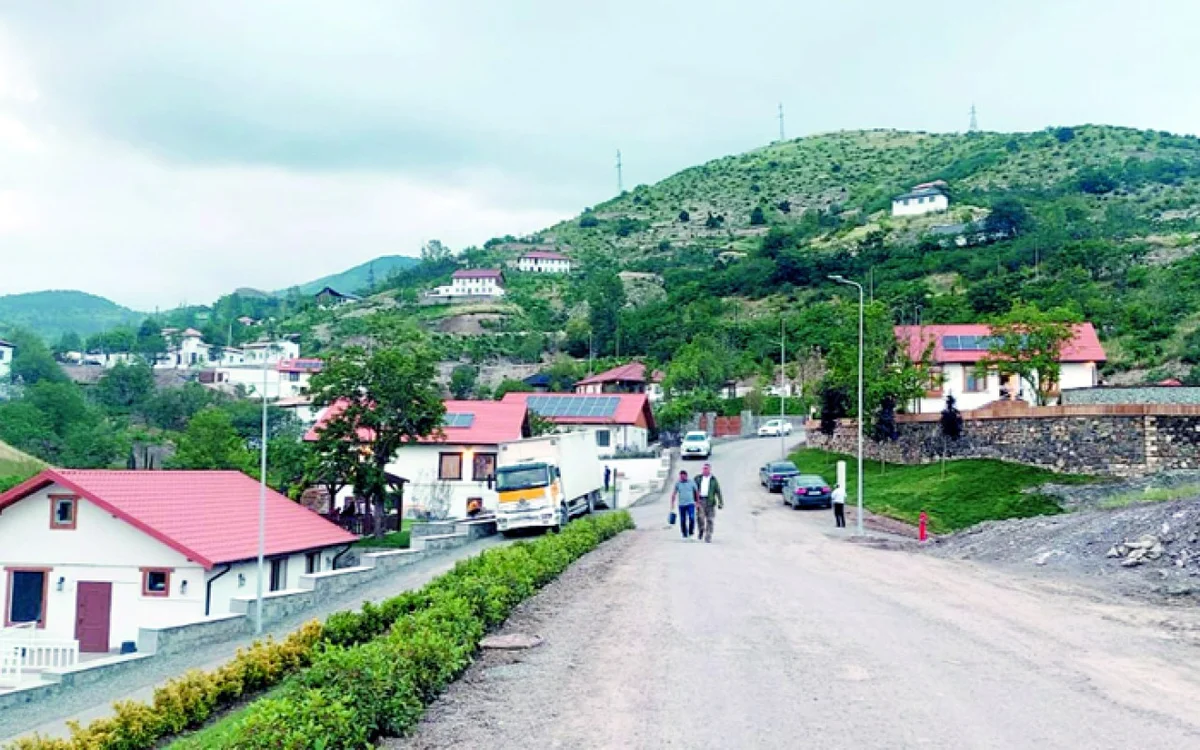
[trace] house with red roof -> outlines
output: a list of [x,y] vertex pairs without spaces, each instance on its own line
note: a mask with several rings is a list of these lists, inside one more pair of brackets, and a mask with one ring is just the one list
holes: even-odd
[[[500,444],[519,440],[531,435],[526,408],[521,403],[486,401],[446,400],[444,421],[440,434],[432,435],[416,444],[409,444],[398,450],[386,470],[405,480],[405,507],[416,513],[428,511],[438,518],[467,518],[468,506],[478,503],[483,509],[494,511],[498,505],[498,495],[495,489],[495,473]],[[342,410],[342,405],[334,404],[319,417],[317,423],[305,436],[306,440],[316,440],[325,424]],[[339,508],[344,505],[350,494],[349,490],[335,501]]]
[[452,273],[451,284],[437,287],[427,293],[427,297],[451,301],[466,298],[496,298],[505,295],[503,273],[498,269],[461,269]]
[[646,450],[656,429],[653,413],[647,393],[597,393],[593,394],[515,393],[505,395],[500,403],[519,405],[555,424],[559,431],[586,431],[592,433],[599,457],[609,457],[620,451]]
[[640,362],[633,362],[587,377],[575,383],[574,390],[578,394],[624,393],[645,393],[653,404],[662,399],[662,383],[665,373],[656,370],[648,374],[645,364]]
[[522,272],[563,274],[570,273],[572,266],[572,262],[570,258],[557,252],[541,250],[536,250],[525,253],[516,261],[516,268]]
[[[230,613],[233,599],[256,595],[260,483],[236,471],[124,471],[48,469],[0,496],[0,596],[4,628],[32,622],[39,637],[78,642],[80,651],[106,653],[138,638],[138,628],[183,624]],[[268,489],[266,502],[264,591],[275,592],[299,589],[301,576],[332,569],[357,538],[282,495]]]
[[[931,361],[931,376],[926,395],[909,405],[910,411],[925,413],[940,412],[944,407],[946,396],[953,395],[959,410],[973,410],[1001,400],[1018,400],[1033,404],[1037,403],[1035,385],[999,368],[993,368],[984,374],[978,372],[978,365],[988,354],[991,332],[988,325],[926,325],[922,326],[896,326],[895,335],[914,362],[922,361],[928,351]],[[1060,358],[1060,376],[1057,390],[1094,387],[1099,381],[1099,366],[1106,361],[1106,354],[1091,323],[1074,325],[1072,339],[1064,345]]]

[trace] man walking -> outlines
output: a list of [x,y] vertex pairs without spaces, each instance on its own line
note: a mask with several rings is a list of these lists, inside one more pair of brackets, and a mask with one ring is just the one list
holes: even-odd
[[711,465],[706,463],[699,478],[697,490],[699,499],[697,509],[699,532],[698,538],[703,538],[706,543],[711,543],[714,528],[716,508],[723,508],[723,498],[718,480],[712,474]]
[[671,500],[672,511],[678,503],[680,531],[684,539],[690,538],[695,532],[695,504],[697,496],[697,489],[695,484],[688,476],[687,471],[680,471],[678,480],[675,485]]
[[845,513],[845,509],[846,493],[844,487],[839,483],[834,489],[832,493],[832,502],[835,518],[835,523],[838,528],[846,528]]

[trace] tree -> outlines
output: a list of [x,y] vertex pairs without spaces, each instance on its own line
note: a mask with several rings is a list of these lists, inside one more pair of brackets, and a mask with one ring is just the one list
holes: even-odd
[[606,266],[594,270],[586,282],[589,321],[593,342],[594,351],[598,354],[605,355],[614,351],[621,310],[626,304],[626,296],[624,285],[615,268]]
[[469,399],[476,388],[478,377],[478,368],[472,365],[461,364],[453,368],[450,379],[449,390],[455,399]]
[[153,373],[149,365],[119,363],[114,367],[106,372],[97,383],[93,392],[96,400],[111,413],[120,414],[129,414],[141,406],[153,396],[155,386]]
[[256,474],[257,457],[248,450],[244,441],[236,432],[228,413],[216,407],[209,407],[195,414],[178,440],[176,453],[168,462],[171,468],[197,470],[240,470],[252,476]]
[[991,212],[984,221],[984,229],[990,235],[1001,235],[1007,237],[1014,237],[1022,233],[1030,226],[1031,220],[1027,210],[1020,202],[1010,198],[1004,198],[993,204]]
[[599,226],[599,221],[595,214],[589,210],[585,210],[581,215],[578,223],[580,228],[593,228]]
[[832,436],[835,432],[838,420],[846,416],[848,412],[848,398],[846,392],[842,388],[826,384],[820,391],[821,408],[820,413],[820,431],[827,436]]
[[664,390],[668,395],[677,396],[704,394],[715,394],[722,388],[731,376],[730,365],[733,358],[731,353],[723,343],[709,336],[701,336],[680,348],[667,367],[663,383]]
[[61,358],[69,352],[82,352],[84,348],[84,343],[79,334],[73,331],[70,331],[63,334],[52,350],[54,355]]
[[1000,369],[1018,375],[1035,389],[1037,405],[1044,406],[1059,383],[1061,368],[1060,362],[1064,346],[1073,339],[1076,316],[1069,311],[1061,308],[1045,312],[1027,303],[1016,303],[1007,314],[993,321],[987,354],[978,365],[979,372],[984,375],[990,369]]
[[583,372],[578,362],[568,357],[559,356],[546,372],[549,379],[549,388],[551,392],[572,392],[576,382],[582,378]]
[[719,214],[714,214],[710,211],[707,216],[705,223],[706,229],[718,229],[722,227],[724,223],[724,216]]
[[422,245],[420,252],[420,257],[423,262],[431,264],[438,264],[446,261],[452,258],[452,251],[439,240],[433,239]]
[[330,440],[352,441],[360,447],[363,457],[351,466],[339,462],[338,467],[353,470],[349,478],[357,493],[369,500],[373,510],[376,536],[382,536],[385,504],[394,498],[399,517],[403,518],[402,485],[398,478],[388,473],[387,466],[404,447],[439,433],[445,412],[440,390],[436,383],[437,358],[424,337],[414,334],[402,345],[369,352],[357,346],[330,356],[323,371],[312,379],[311,388],[314,405],[319,408],[331,407],[325,425],[319,429],[318,452],[331,451]]
[[881,402],[878,415],[875,421],[874,440],[882,442],[891,442],[897,440],[899,436],[899,432],[896,421],[896,402],[894,397],[889,394],[884,396]]
[[767,224],[764,212],[761,206],[755,206],[752,210],[749,217],[749,224],[752,226],[759,226]]
[[944,408],[941,413],[939,422],[942,435],[944,439],[956,440],[960,438],[963,430],[963,418],[956,406],[956,401],[953,395],[947,395]]
[[500,401],[507,393],[514,392],[524,392],[530,389],[523,381],[511,378],[504,378],[495,388],[492,395],[494,400]]
[[528,420],[531,437],[535,437],[552,434],[557,431],[557,425],[549,419],[534,411],[528,411]]
[[154,361],[160,354],[164,354],[167,350],[167,341],[161,332],[161,328],[155,320],[148,318],[143,321],[138,330],[134,347],[135,352],[149,361]]
[[681,223],[688,223],[690,220],[690,213],[686,210],[681,210],[678,216],[678,221]]
[[13,382],[30,387],[40,382],[53,382],[62,383],[68,381],[66,376],[43,341],[35,335],[26,331],[17,331],[7,336],[15,348],[10,375]]
[[198,383],[190,382],[179,388],[167,388],[159,391],[142,405],[140,410],[150,425],[164,430],[181,431],[185,429],[193,416],[202,410],[219,402],[222,396]]

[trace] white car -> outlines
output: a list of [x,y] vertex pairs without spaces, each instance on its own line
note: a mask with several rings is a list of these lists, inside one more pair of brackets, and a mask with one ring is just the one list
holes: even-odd
[[707,459],[711,457],[712,448],[708,434],[703,431],[690,431],[684,435],[681,446],[681,457],[684,459],[696,458],[701,459]]
[[772,419],[759,427],[757,433],[758,437],[777,437],[783,435],[790,435],[793,429],[790,421],[782,419]]

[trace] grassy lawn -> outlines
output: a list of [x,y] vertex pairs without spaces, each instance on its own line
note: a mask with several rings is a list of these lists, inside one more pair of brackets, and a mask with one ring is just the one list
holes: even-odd
[[[988,520],[1055,514],[1063,512],[1053,498],[1038,494],[1024,494],[1023,490],[1049,482],[1066,484],[1094,482],[1092,477],[1060,474],[1024,465],[984,459],[947,461],[944,472],[941,464],[906,466],[864,460],[864,504],[873,512],[916,524],[922,511],[928,512],[930,529],[934,533],[948,533]],[[806,449],[794,453],[791,457],[802,473],[818,473],[830,482],[836,481],[836,466],[838,459],[847,461],[847,503],[856,503],[856,466],[854,457],[820,450]]]
[[405,518],[402,522],[400,531],[387,533],[382,538],[364,537],[355,544],[356,547],[371,548],[385,548],[389,549],[408,548],[410,544],[410,534],[413,521]]

